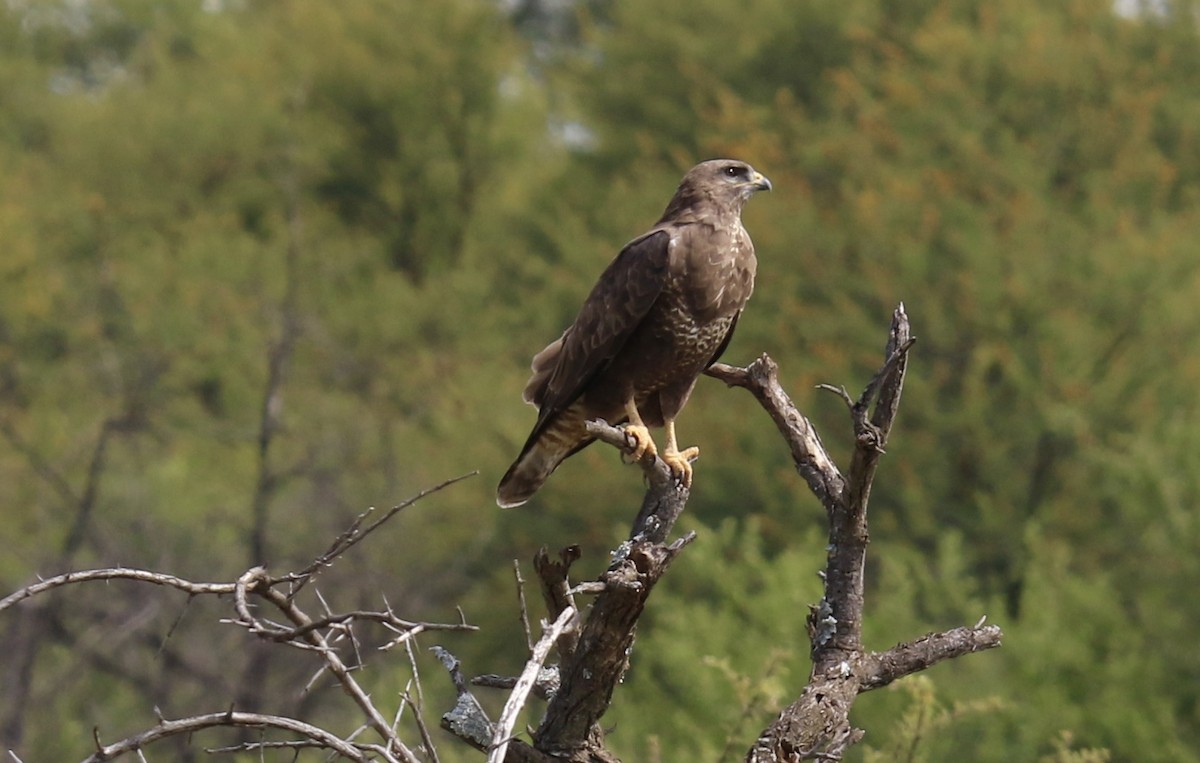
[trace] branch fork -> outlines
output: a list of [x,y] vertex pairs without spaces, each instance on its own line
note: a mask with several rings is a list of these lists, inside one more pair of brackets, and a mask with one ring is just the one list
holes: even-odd
[[1000,645],[1002,634],[999,627],[979,624],[926,636],[880,653],[866,652],[861,645],[864,563],[868,542],[867,507],[874,476],[898,410],[912,337],[903,304],[894,311],[883,363],[856,401],[842,386],[818,385],[842,399],[850,413],[856,445],[847,476],[834,465],[809,421],[797,409],[778,384],[777,365],[765,354],[745,369],[716,364],[707,372],[731,385],[748,389],[766,410],[789,445],[797,470],[826,509],[830,524],[827,565],[822,575],[825,591],[821,600],[810,611],[807,623],[812,649],[813,666],[807,688],[757,739],[745,758],[751,763],[799,760],[836,760],[865,733],[849,724],[849,711],[857,695],[950,658]]

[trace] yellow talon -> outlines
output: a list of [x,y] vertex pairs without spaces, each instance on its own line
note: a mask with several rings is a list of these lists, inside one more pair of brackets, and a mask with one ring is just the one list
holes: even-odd
[[625,402],[625,410],[628,423],[624,427],[626,438],[632,450],[631,461],[635,463],[639,461],[647,454],[653,457],[657,455],[657,449],[637,409],[635,401],[631,398]]
[[681,452],[664,452],[661,457],[671,470],[677,481],[685,488],[691,488],[693,470],[691,464],[699,455],[699,447],[691,447]]
[[638,462],[648,454],[652,457],[657,456],[657,449],[646,426],[639,424],[627,424],[624,428],[625,435],[631,449],[630,457],[632,462]]
[[676,435],[673,420],[667,420],[665,424],[666,434],[666,444],[662,458],[669,467],[679,483],[686,488],[690,488],[692,481],[692,471],[691,462],[699,457],[699,447],[690,447],[682,452],[678,450]]

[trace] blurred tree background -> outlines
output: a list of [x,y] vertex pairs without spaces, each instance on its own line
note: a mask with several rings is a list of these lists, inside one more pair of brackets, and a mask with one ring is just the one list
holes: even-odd
[[[366,506],[390,506],[439,480],[477,469],[482,475],[420,503],[324,576],[320,590],[336,609],[390,605],[407,618],[452,619],[457,604],[484,633],[445,639],[471,673],[516,671],[524,658],[509,559],[576,542],[585,550],[579,571],[598,571],[639,505],[640,478],[605,447],[570,460],[527,508],[497,511],[491,491],[534,420],[519,398],[530,357],[569,322],[594,278],[623,243],[655,220],[684,170],[704,157],[746,158],[776,184],[745,210],[760,255],[760,283],[726,359],[741,364],[767,350],[835,453],[848,452],[843,405],[813,384],[862,385],[876,366],[891,307],[904,300],[918,336],[900,418],[875,491],[867,638],[874,649],[986,615],[1006,629],[1005,646],[861,698],[855,717],[869,732],[855,760],[1200,761],[1200,601],[1200,404],[1200,8],[1186,1],[1116,8],[1103,0],[837,0],[661,0],[387,0],[10,0],[0,10],[0,573],[6,593],[43,574],[119,563],[223,581],[260,562],[279,572],[305,565]],[[613,747],[635,760],[736,759],[807,676],[806,605],[817,599],[824,517],[795,474],[773,426],[749,396],[702,379],[679,432],[702,449],[688,523],[701,534],[656,595],[625,685],[610,714]],[[118,585],[59,592],[0,621],[0,745],[29,761],[83,758],[96,725],[109,740],[153,724],[155,705],[170,717],[228,707],[286,712],[338,727],[337,692],[303,690],[312,662],[266,653],[200,603]],[[378,699],[403,690],[408,665],[393,654],[365,674]],[[434,718],[450,689],[431,662],[422,679]],[[476,760],[446,739],[443,760]]]

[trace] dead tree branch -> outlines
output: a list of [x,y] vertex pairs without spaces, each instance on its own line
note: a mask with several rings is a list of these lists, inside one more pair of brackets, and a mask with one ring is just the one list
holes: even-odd
[[728,383],[748,389],[772,418],[789,446],[796,468],[825,508],[830,525],[824,596],[811,610],[808,621],[813,663],[809,681],[802,693],[756,740],[745,758],[751,763],[773,763],[809,759],[836,760],[865,733],[850,724],[848,714],[857,695],[952,657],[1000,645],[1000,628],[981,624],[930,635],[880,653],[865,653],[861,642],[865,556],[868,543],[867,507],[877,467],[899,408],[909,349],[915,340],[911,336],[908,318],[901,304],[894,312],[883,364],[856,401],[844,389],[821,385],[838,394],[849,406],[856,445],[847,477],[842,474],[824,449],[811,423],[799,412],[778,383],[778,366],[765,354],[745,369],[716,364],[707,373]]
[[144,570],[127,568],[109,568],[65,573],[21,588],[0,601],[0,612],[36,595],[70,584],[92,581],[132,580],[175,588],[191,595],[213,594],[220,595],[233,593],[236,587],[236,583],[196,583],[172,575]]
[[864,656],[861,692],[882,687],[902,677],[924,670],[941,661],[999,646],[1003,634],[997,625],[984,625],[982,621],[976,626],[955,628],[941,633],[929,634],[915,641],[899,644],[883,653],[871,653]]
[[542,585],[543,598],[549,617],[555,619],[566,609],[571,608],[576,612],[571,625],[557,642],[557,649],[561,659],[568,659],[574,652],[578,643],[580,619],[568,577],[571,565],[580,558],[581,551],[578,546],[573,545],[560,550],[558,560],[552,560],[545,548],[539,549],[534,559],[534,566]]
[[391,508],[364,528],[364,523],[375,514],[376,509],[372,507],[358,515],[348,528],[331,544],[329,548],[304,569],[289,574],[280,579],[295,583],[290,595],[294,596],[322,570],[331,566],[333,562],[382,526],[398,513],[421,500],[448,487],[478,474],[476,470],[445,480],[438,484],[423,490]]
[[841,500],[846,488],[846,480],[825,449],[812,423],[799,412],[778,381],[778,365],[766,354],[745,368],[716,363],[705,372],[731,386],[743,387],[753,394],[775,423],[788,445],[798,472],[824,506]]
[[[647,480],[648,488],[630,534],[630,542],[644,540],[660,543],[664,542],[675,522],[685,508],[690,492],[688,488],[677,483],[669,467],[657,455],[646,452],[639,463]],[[588,421],[585,426],[590,435],[627,453],[631,452],[631,443],[624,429],[610,425],[603,421]]]
[[[868,543],[867,508],[875,476],[897,414],[912,338],[902,305],[894,313],[882,366],[856,400],[842,388],[828,387],[848,405],[855,445],[847,471],[840,470],[826,451],[811,422],[800,413],[779,383],[777,366],[766,354],[745,368],[715,365],[707,373],[753,394],[784,436],[798,471],[825,509],[830,524],[824,595],[810,610],[808,626],[813,666],[806,688],[752,744],[745,758],[750,763],[788,763],[801,760],[838,760],[865,733],[849,724],[849,713],[856,696],[951,658],[1000,645],[1002,632],[984,622],[925,636],[881,652],[866,652],[862,642],[865,555]],[[648,455],[639,460],[649,488],[628,536],[597,580],[573,586],[568,575],[580,552],[571,546],[554,559],[543,549],[534,560],[549,618],[540,639],[530,646],[531,657],[518,678],[482,677],[476,684],[512,689],[499,722],[493,724],[471,692],[454,656],[435,648],[458,692],[457,704],[441,718],[443,727],[487,754],[489,763],[620,763],[606,748],[600,721],[628,667],[638,622],[654,587],[693,535],[667,541],[690,495],[659,457]],[[70,584],[99,580],[128,580],[170,587],[192,596],[231,596],[236,616],[228,620],[266,643],[281,643],[312,653],[356,706],[365,723],[347,738],[291,718],[231,710],[169,721],[160,717],[156,726],[112,745],[102,744],[96,731],[94,761],[105,761],[169,737],[215,727],[278,729],[294,735],[295,739],[244,741],[226,750],[322,749],[348,760],[417,763],[418,755],[403,742],[398,728],[404,708],[413,708],[421,741],[435,762],[431,738],[420,716],[421,688],[415,669],[413,636],[427,630],[474,630],[468,623],[427,623],[400,618],[390,608],[334,613],[317,594],[320,616],[311,616],[297,602],[297,594],[314,576],[408,505],[457,481],[459,477],[425,491],[368,523],[373,511],[365,512],[305,569],[275,578],[258,565],[231,583],[200,583],[157,572],[120,568],[67,573],[31,584],[0,600],[0,613],[26,600]],[[398,634],[385,648],[403,645],[413,665],[417,700],[406,689],[390,721],[353,676],[360,643],[353,627],[369,623]],[[530,693],[548,699],[545,714],[529,742],[512,737],[517,719]],[[589,434],[628,453],[631,447],[623,430],[598,420],[587,424]],[[581,595],[595,595],[585,619],[575,601]],[[366,729],[378,736],[377,744],[354,741]],[[355,651],[345,660],[335,645],[341,641]],[[557,647],[559,665],[544,665],[549,653]],[[526,605],[519,570],[517,576],[523,618]]]
[[[362,712],[368,724],[385,742],[387,749],[408,763],[417,763],[417,758],[403,743],[396,732],[351,674],[349,668],[324,636],[313,628],[314,622],[286,594],[274,589],[264,567],[254,567],[238,579],[235,590],[235,604],[239,617],[235,622],[260,637],[277,640],[302,648],[311,648],[320,654],[330,672]],[[277,638],[285,631],[267,624],[251,613],[249,599],[251,593],[258,595],[272,604],[296,626],[294,638],[284,639]]]
[[[687,502],[690,490],[677,483],[666,464],[656,456],[644,456],[640,462],[649,486],[628,540],[614,553],[614,560],[598,581],[602,585],[571,654],[563,660],[560,670],[560,685],[549,703],[546,714],[534,737],[536,750],[572,761],[616,761],[603,745],[603,731],[597,723],[611,703],[613,692],[625,674],[639,619],[651,591],[676,556],[694,536],[690,534],[670,544],[665,542]],[[602,422],[588,422],[588,432],[628,453],[630,445],[623,431]]]
[[506,752],[517,717],[534,685],[551,648],[569,625],[575,613],[571,607],[563,610],[534,647],[526,666],[511,692],[492,737],[492,748],[488,758],[488,763],[500,763],[504,761]]
[[[512,739],[506,761],[566,761],[570,763],[612,763],[618,760],[603,746],[604,733],[598,722],[612,702],[613,692],[627,670],[637,624],[652,589],[684,546],[695,536],[690,534],[667,545],[666,540],[687,502],[689,490],[676,482],[669,468],[659,457],[647,454],[639,462],[649,487],[628,539],[614,553],[612,563],[596,582],[585,587],[596,596],[587,619],[580,625],[574,601],[576,591],[568,582],[569,569],[578,556],[578,548],[571,547],[560,552],[560,560],[552,561],[544,549],[535,557],[535,567],[542,583],[543,597],[553,619],[564,624],[564,633],[558,638],[560,662],[556,678],[551,671],[541,671],[535,684],[551,697],[545,714],[531,745]],[[443,716],[443,727],[478,747],[481,740],[471,737],[471,731],[488,722],[472,709],[479,705],[463,687],[455,709]],[[588,433],[628,454],[632,448],[623,430],[601,421],[587,422]],[[489,686],[512,686],[516,681],[488,675],[479,682]],[[456,673],[458,661],[443,651],[443,661]]]
[[[129,568],[109,568],[66,573],[28,585],[0,600],[0,613],[35,597],[75,583],[126,580],[172,588],[195,596],[232,596],[236,617],[223,621],[242,627],[262,641],[285,644],[318,654],[323,663],[322,671],[330,673],[358,708],[368,727],[379,736],[382,744],[365,744],[345,738],[292,718],[235,710],[168,721],[160,716],[158,725],[114,744],[103,745],[95,732],[95,752],[87,761],[110,760],[124,753],[138,751],[157,741],[213,727],[279,729],[297,734],[301,739],[283,742],[243,741],[232,750],[258,750],[275,747],[324,749],[349,760],[383,760],[407,763],[418,763],[419,758],[401,739],[395,723],[389,721],[355,679],[333,642],[337,636],[348,635],[344,642],[357,651],[358,639],[352,629],[359,624],[373,624],[400,635],[384,646],[409,645],[414,634],[426,631],[465,631],[477,629],[464,621],[456,623],[419,622],[399,617],[388,607],[381,611],[362,610],[340,613],[331,612],[318,594],[317,601],[324,614],[318,618],[308,615],[295,600],[295,584],[310,579],[315,572],[331,563],[407,505],[462,478],[447,481],[395,507],[363,531],[362,524],[368,514],[361,515],[331,548],[305,570],[273,578],[264,567],[253,567],[232,583],[199,583],[168,574]],[[266,612],[277,612],[289,625],[270,621]],[[415,721],[425,743],[429,740],[420,717]],[[404,697],[404,704],[418,710],[420,703]]]
[[376,745],[358,745],[350,743],[327,731],[292,718],[254,713],[230,711],[200,715],[176,720],[160,720],[157,726],[110,745],[100,743],[98,732],[94,734],[97,750],[82,763],[99,763],[112,760],[126,753],[139,751],[154,743],[173,736],[189,735],[202,730],[218,727],[265,728],[275,728],[299,735],[311,741],[314,746],[334,752],[346,759],[364,762],[374,760],[379,756],[392,763],[398,760]]

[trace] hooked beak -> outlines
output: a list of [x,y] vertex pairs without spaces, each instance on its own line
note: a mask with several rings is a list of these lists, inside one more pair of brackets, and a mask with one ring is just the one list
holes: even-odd
[[760,190],[771,191],[773,187],[771,182],[767,177],[756,171],[755,172],[749,184],[756,190]]

